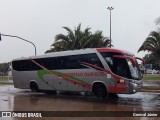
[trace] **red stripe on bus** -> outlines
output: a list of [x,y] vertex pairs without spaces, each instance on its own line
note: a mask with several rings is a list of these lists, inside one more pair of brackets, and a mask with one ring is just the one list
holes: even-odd
[[97,48],[96,50],[99,52],[110,52],[124,54],[128,54],[132,56],[133,54],[129,52],[124,50],[120,50],[112,48]]
[[41,65],[32,59],[30,60],[35,63],[37,65],[45,70],[47,70],[49,73],[54,74],[59,77],[61,77],[65,80],[73,83],[74,85],[76,82],[77,85],[90,89],[92,88],[91,85],[84,84],[80,82],[78,82],[74,80],[68,78],[58,74],[56,72],[52,71]]
[[88,63],[84,62],[80,62],[80,63],[88,65],[101,70],[109,74],[111,74],[112,77],[116,79],[117,82],[119,82],[121,78],[122,77],[117,76],[110,71],[102,68],[98,66]]
[[[118,85],[113,86],[109,86],[108,89],[109,92],[114,93],[122,93],[126,91],[127,89],[125,85],[128,83],[123,82],[125,83],[118,83]],[[80,63],[85,64],[91,66],[95,68],[97,68],[109,74],[111,74],[112,78],[113,76],[117,82],[120,82],[121,77],[119,77],[117,76],[112,73],[110,72],[112,71],[107,70],[95,65],[88,63],[84,62],[80,62]],[[119,86],[119,85],[123,85],[124,86]]]

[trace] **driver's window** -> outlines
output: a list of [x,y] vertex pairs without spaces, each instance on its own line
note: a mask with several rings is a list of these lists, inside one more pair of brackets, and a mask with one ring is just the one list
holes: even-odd
[[113,65],[113,61],[112,61],[111,57],[106,57],[105,59],[108,64]]
[[117,70],[117,75],[119,75],[123,77],[131,78],[130,71],[128,65],[127,60],[126,60],[122,58],[116,58],[115,61],[117,69],[116,72]]
[[113,70],[113,61],[111,57],[105,57],[105,61],[106,61],[108,65],[112,72]]

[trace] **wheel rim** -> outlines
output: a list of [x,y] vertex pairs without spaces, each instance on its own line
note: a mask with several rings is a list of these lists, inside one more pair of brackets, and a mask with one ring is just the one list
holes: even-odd
[[39,90],[39,89],[36,83],[34,83],[30,85],[30,88],[32,92],[38,92]]
[[107,92],[106,93],[106,89],[103,85],[99,84],[100,85],[97,85],[95,89],[95,93],[98,98],[104,98],[105,97]]

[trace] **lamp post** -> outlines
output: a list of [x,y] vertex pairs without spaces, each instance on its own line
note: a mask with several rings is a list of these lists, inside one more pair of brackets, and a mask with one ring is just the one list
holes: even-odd
[[115,9],[111,6],[111,7],[106,8],[109,10],[110,10],[110,49],[112,45],[111,44],[111,10]]
[[34,46],[35,52],[35,57],[37,54],[36,47],[34,43],[23,38],[17,36],[11,35],[1,34],[0,32],[0,39],[1,41],[1,36],[14,37],[22,40],[32,44]]

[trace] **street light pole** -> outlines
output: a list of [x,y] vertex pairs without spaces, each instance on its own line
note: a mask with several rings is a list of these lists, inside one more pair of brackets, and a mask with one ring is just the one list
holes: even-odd
[[110,10],[110,49],[112,45],[111,44],[111,10],[115,9],[111,6],[111,7],[106,8],[109,10]]
[[1,41],[1,36],[14,37],[22,40],[32,44],[34,46],[35,50],[35,55],[36,57],[37,53],[36,47],[34,43],[25,39],[18,36],[11,35],[1,34],[0,32],[0,39]]

